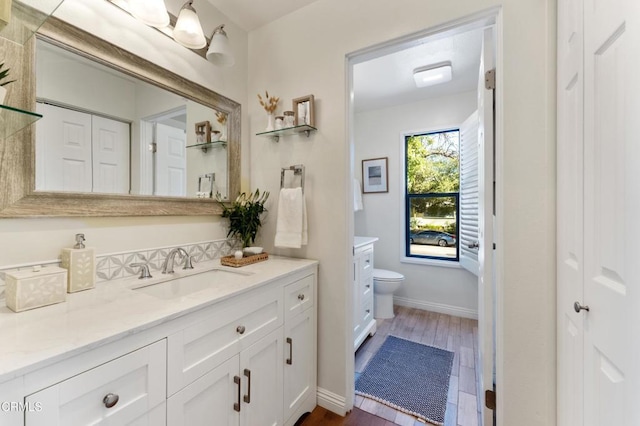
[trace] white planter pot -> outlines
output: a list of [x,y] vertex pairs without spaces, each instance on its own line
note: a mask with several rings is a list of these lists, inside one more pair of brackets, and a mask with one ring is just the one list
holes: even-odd
[[0,86],[0,104],[4,105],[4,101],[7,91],[7,90],[4,86]]

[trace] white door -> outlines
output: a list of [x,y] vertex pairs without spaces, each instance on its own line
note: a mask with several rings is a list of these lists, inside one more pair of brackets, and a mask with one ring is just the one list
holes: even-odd
[[130,178],[129,160],[130,154],[130,127],[128,123],[97,116],[92,116],[93,172],[93,192],[107,193],[129,194]]
[[36,123],[36,190],[59,191],[92,192],[92,170],[91,115],[47,104],[37,103],[37,112],[44,117]]
[[580,0],[563,0],[559,2],[558,83],[558,340],[558,424],[595,426],[604,425],[634,426],[640,424],[640,341],[640,295],[637,288],[640,278],[637,238],[640,233],[640,145],[637,140],[640,111],[640,60],[636,51],[640,43],[640,3],[635,0],[614,0],[606,2],[584,2]]
[[583,315],[575,312],[573,302],[584,300],[583,293],[584,256],[583,251],[583,103],[583,49],[582,0],[559,0],[558,7],[557,147],[557,262],[558,308],[557,312],[558,354],[558,372],[557,376],[558,390],[558,425],[583,425],[584,396],[583,391],[584,363],[583,350]]
[[156,195],[175,196],[186,196],[186,135],[184,130],[168,126],[160,123],[156,123]]
[[[495,69],[493,28],[484,29],[478,90],[478,239],[479,245],[478,249],[479,319],[479,360],[482,370],[480,377],[480,390],[492,390],[494,383],[494,327],[495,321],[493,259],[494,183],[494,121],[493,117],[494,101],[494,94],[493,89],[485,89],[485,77],[489,71]],[[485,407],[484,392],[481,392],[480,401],[485,425],[493,425],[493,412]]]
[[241,425],[248,426],[279,426],[283,424],[283,346],[283,330],[279,328],[240,353],[240,370],[242,381]]
[[584,369],[585,403],[584,424],[589,426],[610,425],[640,425],[638,366],[640,359],[640,325],[638,320],[640,273],[640,251],[638,247],[640,203],[640,144],[638,140],[640,113],[640,55],[640,8],[638,0],[585,1],[584,12],[584,237],[584,300],[578,302],[591,308],[576,314],[584,318]]
[[[486,89],[485,80],[487,73],[495,69],[493,28],[486,28],[483,33],[483,39],[478,86],[478,109],[460,126],[460,262],[461,266],[478,277],[479,357],[482,372],[479,378],[480,390],[493,390],[494,380],[494,328],[495,320],[493,263],[494,179],[494,89]],[[484,392],[481,392],[480,401],[485,425],[493,425],[493,412],[485,407]]]
[[315,388],[315,374],[314,351],[315,347],[313,339],[314,333],[313,309],[308,309],[287,321],[284,328],[285,337],[284,366],[284,419],[288,419],[301,405]]
[[242,381],[238,374],[239,356],[236,355],[210,371],[169,398],[167,402],[167,426],[208,426],[214,424],[222,426],[238,426],[240,417],[240,405],[239,396],[241,391]]

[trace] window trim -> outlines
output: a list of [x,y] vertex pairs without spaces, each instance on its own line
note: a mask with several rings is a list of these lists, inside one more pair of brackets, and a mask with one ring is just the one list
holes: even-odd
[[409,201],[411,198],[407,192],[407,138],[412,136],[421,135],[425,135],[455,131],[460,135],[460,124],[414,131],[406,131],[400,133],[400,159],[402,174],[400,196],[400,202],[404,207],[403,219],[400,224],[402,238],[400,242],[400,262],[405,263],[456,268],[461,268],[460,261],[460,241],[459,237],[460,217],[460,190],[456,193],[432,193],[443,196],[456,196],[456,257],[454,258],[431,256],[423,256],[417,255],[409,256],[409,236],[410,232],[409,219]]

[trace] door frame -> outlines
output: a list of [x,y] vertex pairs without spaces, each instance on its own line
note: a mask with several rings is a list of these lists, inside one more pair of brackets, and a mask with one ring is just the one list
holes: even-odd
[[[504,409],[502,404],[504,347],[501,337],[503,333],[503,276],[504,258],[502,250],[503,244],[504,226],[502,217],[504,193],[503,172],[504,145],[503,84],[503,49],[504,39],[502,6],[494,7],[415,33],[394,39],[347,54],[345,63],[346,87],[346,133],[347,141],[346,170],[348,170],[345,217],[347,218],[346,241],[351,258],[348,264],[353,263],[354,207],[353,197],[355,172],[355,141],[353,95],[353,65],[403,49],[424,38],[437,35],[448,35],[490,25],[495,27],[495,44],[496,86],[495,95],[495,144],[494,151],[496,214],[497,219],[494,224],[494,239],[496,246],[494,253],[494,275],[495,287],[494,291],[495,341],[495,382],[497,403],[495,414],[499,425]],[[353,339],[353,319],[347,314],[348,322],[344,338],[346,351],[345,382],[346,391],[344,407],[347,412],[353,409],[355,393]],[[353,287],[348,284],[345,288],[344,307],[346,312],[351,312],[355,295]],[[348,267],[344,282],[351,282],[350,271]],[[480,400],[484,403],[484,390],[480,390],[483,394]],[[478,325],[479,330],[484,328],[483,324]]]

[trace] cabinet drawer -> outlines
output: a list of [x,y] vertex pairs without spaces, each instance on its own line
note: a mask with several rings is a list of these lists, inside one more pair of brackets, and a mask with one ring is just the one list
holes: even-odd
[[369,299],[363,302],[362,307],[361,316],[362,314],[362,323],[364,324],[368,324],[373,318],[373,301]]
[[361,252],[360,257],[360,266],[361,276],[372,276],[373,270],[373,249],[368,249]]
[[[145,416],[151,415],[152,409],[163,403],[166,398],[166,340],[162,340],[92,369],[27,397],[24,402],[37,409],[25,412],[26,425],[34,426],[134,425],[144,423]],[[110,408],[106,406],[115,402]]]
[[299,280],[284,287],[285,307],[285,320],[303,311],[314,304],[314,275],[310,275]]
[[248,295],[243,295],[211,307],[212,314],[207,318],[188,327],[168,337],[168,394],[173,394],[214,368],[221,363],[283,324],[281,288],[273,288]]

